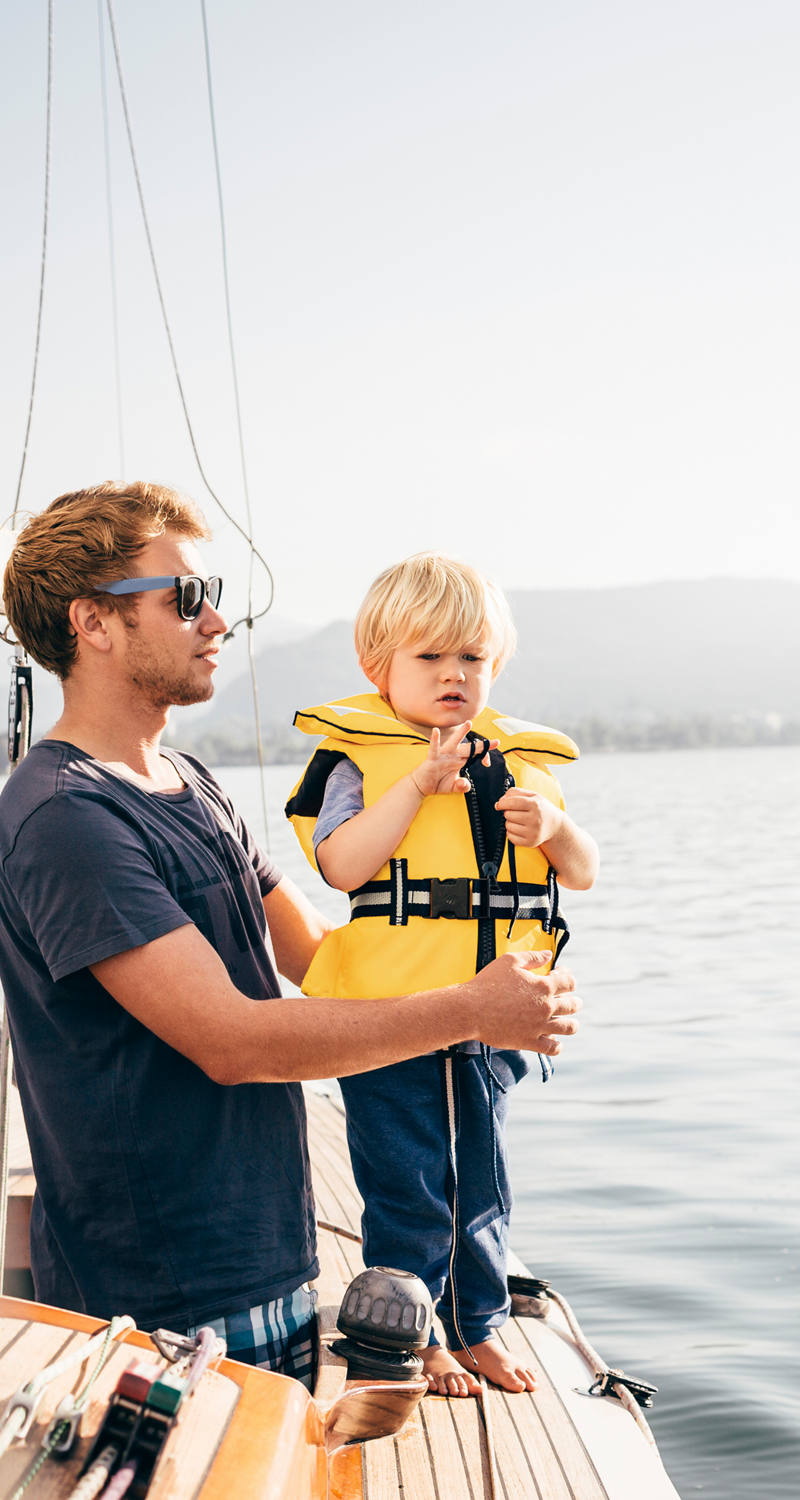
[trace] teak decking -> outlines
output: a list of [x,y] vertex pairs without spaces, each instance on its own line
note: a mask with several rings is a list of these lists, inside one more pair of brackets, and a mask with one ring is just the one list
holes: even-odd
[[[329,1464],[329,1500],[678,1500],[656,1452],[617,1401],[582,1396],[594,1373],[578,1353],[556,1311],[546,1323],[527,1317],[511,1318],[501,1333],[508,1347],[521,1351],[539,1374],[536,1394],[509,1394],[485,1386],[482,1399],[449,1399],[426,1395],[405,1428],[395,1438],[381,1438],[334,1455]],[[223,1369],[240,1389],[232,1408],[223,1376],[214,1377],[175,1436],[174,1459],[186,1452],[179,1480],[172,1456],[153,1490],[153,1500],[224,1500],[235,1494],[246,1500],[296,1500],[300,1494],[325,1495],[324,1460],[310,1451],[303,1436],[303,1388],[287,1381],[272,1382],[245,1367],[226,1361]],[[310,1145],[318,1219],[358,1237],[361,1208],[350,1171],[341,1106],[328,1094],[306,1089]],[[40,1340],[43,1363],[67,1337],[63,1329],[89,1327],[90,1320],[41,1308],[41,1323],[60,1327],[39,1328],[35,1308],[5,1303],[0,1311],[0,1398],[15,1388],[36,1366]],[[317,1285],[324,1357],[316,1394],[323,1403],[339,1394],[347,1376],[342,1362],[327,1352],[343,1291],[363,1266],[356,1238],[319,1228],[321,1273]],[[33,1185],[17,1098],[12,1109],[8,1266],[20,1273],[27,1263],[27,1229]],[[30,1500],[65,1494],[66,1473],[51,1468],[47,1480],[39,1475],[29,1490]],[[0,1462],[0,1497],[10,1494],[24,1460],[12,1450]],[[278,1409],[281,1399],[292,1408],[291,1420]],[[216,1417],[211,1421],[212,1386],[216,1388]],[[129,1341],[146,1346],[145,1335],[133,1334]],[[123,1357],[121,1351],[111,1364],[108,1380]],[[104,1373],[98,1397],[108,1384]],[[21,1330],[19,1318],[32,1320]]]
[[[539,1386],[534,1397],[488,1389],[484,1395],[496,1462],[494,1487],[482,1400],[427,1396],[399,1436],[374,1441],[361,1447],[361,1478],[364,1500],[512,1500],[609,1500],[608,1495],[551,1379],[534,1352],[531,1335],[539,1328],[536,1319],[511,1319],[502,1333],[508,1348],[523,1350],[538,1374]],[[306,1098],[318,1218],[358,1234],[361,1206],[352,1180],[341,1111],[332,1099],[309,1091]],[[322,1271],[318,1285],[321,1303],[335,1315],[347,1282],[363,1268],[358,1243],[321,1228],[319,1242]],[[349,1462],[351,1485],[354,1455],[346,1454],[334,1463]]]

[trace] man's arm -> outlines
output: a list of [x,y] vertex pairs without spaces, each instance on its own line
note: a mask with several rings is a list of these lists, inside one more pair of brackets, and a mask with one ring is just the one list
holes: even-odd
[[259,1003],[235,989],[220,958],[196,927],[188,923],[153,941],[91,965],[92,973],[111,995],[139,1021],[219,1083],[280,1082],[345,1075],[366,1071],[475,1037],[493,1046],[558,1054],[563,1038],[578,1029],[574,1014],[579,1008],[571,975],[562,969],[538,978],[529,954],[504,955],[464,985],[390,1000],[275,999]]
[[320,943],[333,926],[312,904],[292,880],[285,876],[262,900],[273,945],[278,972],[291,982],[299,987]]

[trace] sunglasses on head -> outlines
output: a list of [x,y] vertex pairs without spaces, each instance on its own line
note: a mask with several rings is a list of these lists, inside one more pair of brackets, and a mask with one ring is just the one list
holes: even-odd
[[97,586],[97,592],[105,592],[115,595],[125,595],[162,588],[174,588],[176,592],[176,603],[180,619],[191,620],[198,616],[206,599],[215,610],[221,598],[222,586],[222,577],[215,576],[206,580],[196,575],[173,576],[167,575],[154,577],[137,577],[119,580],[109,584]]

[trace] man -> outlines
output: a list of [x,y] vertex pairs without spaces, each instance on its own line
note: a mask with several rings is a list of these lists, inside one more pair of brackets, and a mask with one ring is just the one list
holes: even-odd
[[461,987],[391,1000],[282,999],[264,938],[268,925],[279,973],[299,984],[328,924],[259,851],[229,800],[201,764],[160,746],[170,706],[208,699],[225,622],[218,609],[221,581],[205,576],[196,543],[209,537],[204,521],[188,499],[154,484],[104,485],[60,497],[20,533],[6,571],[3,598],[10,625],[31,656],[63,680],[64,714],[11,777],[0,798],[0,970],[37,1186],[30,1233],[37,1298],[101,1316],[126,1310],[143,1326],[186,1330],[215,1321],[235,1357],[308,1377],[313,1313],[306,1282],[317,1273],[301,1079],[361,1072],[473,1037],[495,1045],[555,1054],[576,1027],[572,978],[562,971],[541,979],[518,957],[505,957]]

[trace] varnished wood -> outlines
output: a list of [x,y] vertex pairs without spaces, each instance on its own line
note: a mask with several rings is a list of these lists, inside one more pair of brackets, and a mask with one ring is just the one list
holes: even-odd
[[[234,1494],[267,1500],[325,1500],[327,1455],[308,1423],[313,1405],[309,1393],[298,1383],[226,1359],[204,1377],[182,1411],[151,1485],[149,1500],[230,1500]],[[77,1314],[5,1297],[0,1299],[0,1400],[4,1400],[43,1367],[105,1325]],[[76,1473],[98,1427],[112,1389],[135,1349],[154,1353],[148,1336],[134,1331],[125,1337],[99,1378],[82,1424],[82,1436],[77,1463],[45,1465],[26,1493],[30,1500],[59,1500],[76,1483]],[[70,1389],[78,1389],[80,1366],[48,1387],[28,1443],[16,1443],[0,1460],[0,1492],[7,1495],[27,1470],[58,1400]]]

